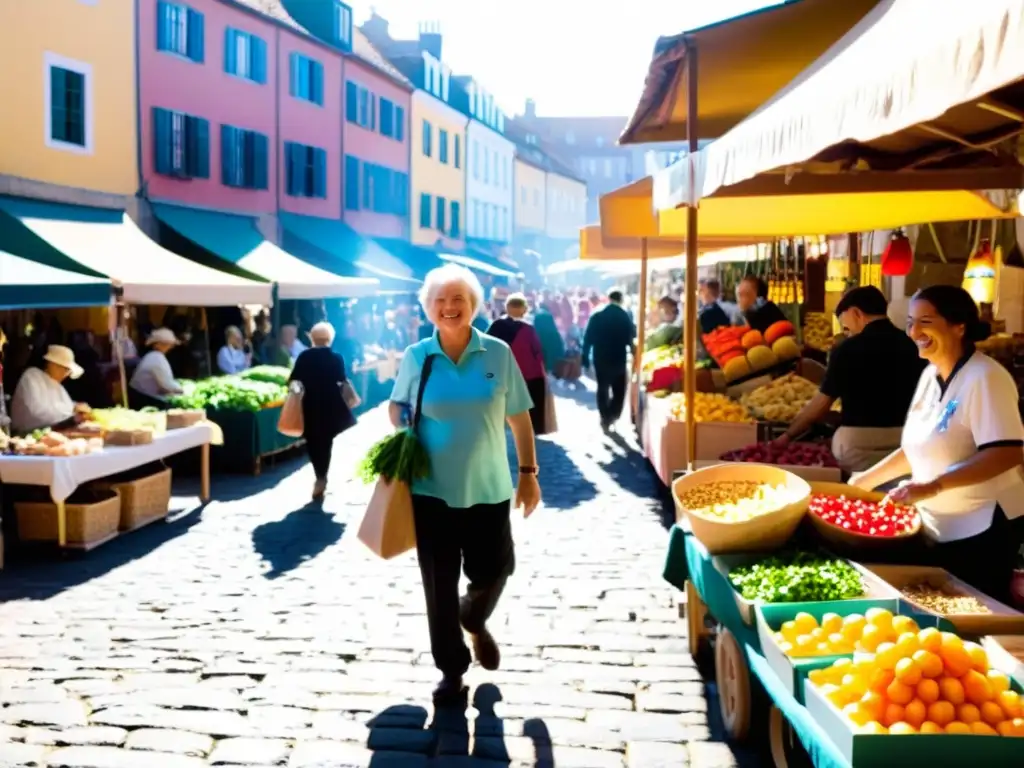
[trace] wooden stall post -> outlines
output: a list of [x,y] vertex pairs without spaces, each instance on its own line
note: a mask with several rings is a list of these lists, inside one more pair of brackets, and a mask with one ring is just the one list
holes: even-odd
[[66,509],[65,500],[56,502],[58,533],[58,541],[59,547],[64,548],[67,544],[67,526]]
[[200,500],[205,503],[209,501],[211,496],[210,483],[210,443],[206,442],[201,447],[201,477]]
[[637,387],[635,413],[639,416],[642,412],[642,400],[644,390],[642,384],[642,359],[645,349],[648,269],[648,239],[644,236],[641,240],[641,261],[639,283],[639,302],[640,306],[638,316],[638,339],[635,356],[634,365]]
[[698,228],[698,212],[695,199],[696,193],[693,155],[698,151],[697,110],[698,65],[696,44],[688,42],[686,48],[687,86],[687,126],[690,197],[687,212],[685,292],[684,353],[684,392],[686,412],[687,469],[692,471],[696,453],[696,433],[695,410],[696,377],[697,313]]

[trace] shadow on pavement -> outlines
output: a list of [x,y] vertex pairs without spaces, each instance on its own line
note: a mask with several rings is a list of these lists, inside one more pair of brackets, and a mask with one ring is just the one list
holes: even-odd
[[599,467],[622,488],[635,497],[657,501],[660,521],[666,530],[670,529],[675,522],[674,503],[669,489],[664,487],[635,442],[630,440],[618,433],[612,433],[606,437],[616,448],[611,459],[606,462],[598,462]]
[[[0,602],[23,599],[44,600],[71,588],[88,582],[130,562],[147,556],[164,544],[184,534],[202,520],[205,506],[197,506],[183,513],[173,511],[166,522],[155,522],[135,531],[126,533],[90,552],[60,552],[48,547],[25,546],[11,549],[0,580]],[[43,553],[53,553],[49,558]]]
[[[211,488],[213,500],[224,503],[249,499],[257,494],[271,490],[303,467],[307,462],[305,453],[300,454],[296,453],[294,457],[279,461],[271,467],[266,467],[259,475],[245,474],[227,474],[218,472],[212,473]],[[194,476],[174,474],[174,491],[176,496],[198,495],[200,487],[199,478]]]
[[[578,466],[569,456],[565,448],[558,443],[542,437],[536,440],[537,461],[540,468],[539,483],[541,487],[544,508],[550,509],[568,511],[595,499],[598,494],[597,487],[590,481],[586,479]],[[507,451],[510,469],[513,478],[518,478],[518,460],[510,431],[507,435]]]
[[262,575],[268,579],[275,579],[317,556],[330,546],[340,540],[345,530],[345,526],[323,511],[320,503],[310,502],[288,513],[283,519],[262,524],[252,531],[252,541],[254,549],[272,568]]

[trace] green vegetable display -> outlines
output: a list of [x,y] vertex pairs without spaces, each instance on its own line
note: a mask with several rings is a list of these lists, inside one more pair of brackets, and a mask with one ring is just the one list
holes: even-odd
[[406,428],[387,436],[373,445],[357,468],[357,474],[366,483],[374,482],[380,477],[389,482],[398,480],[409,483],[416,479],[423,479],[430,474],[430,461],[429,456],[418,438],[411,429]]
[[235,375],[214,377],[200,381],[178,380],[185,392],[168,398],[170,405],[178,408],[193,409],[227,410],[249,412],[256,412],[270,405],[283,401],[287,394],[287,388],[279,384],[256,380],[245,379]]
[[771,603],[810,602],[851,599],[862,596],[865,590],[859,573],[845,561],[808,552],[797,552],[789,555],[771,556],[749,565],[733,568],[729,574],[729,581],[745,599],[752,602]]
[[259,365],[246,370],[238,374],[243,379],[276,384],[283,387],[287,386],[289,377],[292,370],[286,367],[269,365]]

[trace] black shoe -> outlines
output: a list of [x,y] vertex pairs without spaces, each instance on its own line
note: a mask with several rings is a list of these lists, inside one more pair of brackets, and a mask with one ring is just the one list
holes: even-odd
[[495,640],[489,631],[484,627],[477,633],[470,633],[475,658],[485,670],[494,671],[499,670],[501,658],[500,650]]
[[435,688],[433,694],[433,699],[436,704],[449,704],[456,703],[466,695],[467,689],[461,676],[448,676],[446,675]]

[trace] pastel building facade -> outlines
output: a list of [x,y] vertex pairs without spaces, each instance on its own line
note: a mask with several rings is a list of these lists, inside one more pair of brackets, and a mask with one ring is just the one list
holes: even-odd
[[134,8],[131,2],[83,2],[79,0],[34,0],[0,3],[0,64],[4,85],[4,106],[0,114],[0,193],[51,198],[70,202],[118,207],[138,189],[136,122]]

